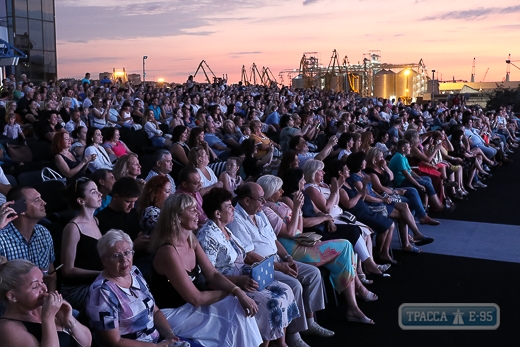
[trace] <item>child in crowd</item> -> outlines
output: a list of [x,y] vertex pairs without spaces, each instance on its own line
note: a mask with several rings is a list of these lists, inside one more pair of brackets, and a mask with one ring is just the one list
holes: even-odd
[[3,135],[9,138],[10,139],[16,139],[21,136],[21,139],[25,140],[25,137],[21,128],[19,124],[15,123],[16,121],[16,115],[13,113],[11,113],[7,115],[7,120],[6,118],[7,123],[4,128]]
[[241,165],[241,160],[236,157],[229,157],[226,162],[226,167],[225,171],[221,173],[219,177],[219,181],[223,183],[223,188],[224,188],[232,193],[233,197],[236,196],[235,191],[238,188],[243,184],[243,180],[239,173]]
[[248,125],[242,125],[240,128],[241,131],[243,135],[239,140],[239,142],[241,145],[243,141],[250,138],[248,137],[251,135],[251,131]]

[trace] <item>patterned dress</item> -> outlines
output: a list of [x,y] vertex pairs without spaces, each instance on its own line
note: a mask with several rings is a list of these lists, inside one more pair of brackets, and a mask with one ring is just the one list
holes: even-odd
[[155,302],[143,277],[137,267],[133,266],[131,273],[132,281],[130,288],[124,288],[119,286],[115,283],[106,279],[101,273],[91,286],[87,300],[86,312],[89,319],[90,326],[94,330],[111,330],[119,327],[119,333],[121,337],[139,341],[157,343],[159,339],[159,332],[155,327],[153,318],[154,314]]
[[[356,271],[356,263],[352,245],[348,240],[340,239],[319,242],[315,245],[311,247],[302,246],[292,239],[278,237],[278,240],[295,260],[305,263],[317,266],[323,266],[328,269],[330,273],[329,279],[336,292],[341,293],[354,280]],[[292,217],[292,211],[290,207],[282,202],[275,203],[268,200],[262,208],[272,226],[274,231],[278,234],[283,224],[288,224]]]
[[[285,329],[293,320],[301,315],[296,304],[292,290],[288,285],[277,281],[274,281],[262,291],[250,292],[245,293],[257,303],[259,310],[255,316],[263,341],[279,339],[283,335]],[[222,231],[213,221],[208,220],[199,231],[197,236],[202,248],[215,268],[224,275],[231,276],[242,275],[242,269],[244,265],[245,253],[244,248],[239,240],[226,228],[231,240],[227,240]]]

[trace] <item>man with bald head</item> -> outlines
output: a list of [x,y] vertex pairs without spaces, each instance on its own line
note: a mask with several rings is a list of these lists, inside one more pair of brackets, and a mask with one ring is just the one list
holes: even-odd
[[314,266],[294,261],[277,239],[276,235],[267,217],[262,210],[262,206],[265,202],[263,189],[257,183],[249,182],[241,186],[237,191],[238,202],[235,209],[233,221],[228,226],[235,236],[239,238],[245,248],[246,255],[245,264],[253,264],[261,261],[266,257],[276,253],[275,270],[275,280],[285,283],[292,288],[300,313],[300,317],[293,320],[287,329],[287,345],[304,347],[308,346],[299,335],[300,331],[324,337],[334,336],[334,332],[328,330],[318,325],[314,320],[314,312],[325,308],[322,287],[322,278],[318,269]]

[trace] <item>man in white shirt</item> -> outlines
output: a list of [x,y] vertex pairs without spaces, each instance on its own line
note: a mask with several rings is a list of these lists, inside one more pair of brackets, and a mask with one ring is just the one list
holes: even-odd
[[291,346],[298,346],[303,347],[308,346],[299,336],[300,331],[324,337],[334,336],[334,332],[328,330],[318,325],[314,320],[314,312],[325,308],[322,287],[322,278],[318,269],[314,266],[295,261],[292,258],[279,242],[267,217],[262,210],[262,206],[265,201],[263,189],[258,184],[250,182],[243,185],[237,192],[238,202],[235,209],[234,220],[227,226],[244,245],[246,254],[245,263],[250,264],[261,261],[266,257],[275,254],[277,259],[275,263],[275,279],[290,286],[293,290],[301,316],[293,321],[287,328],[287,343]]
[[74,109],[71,113],[71,117],[69,121],[65,124],[65,128],[69,134],[70,134],[76,129],[81,126],[86,127],[85,123],[81,120],[81,113],[78,109]]

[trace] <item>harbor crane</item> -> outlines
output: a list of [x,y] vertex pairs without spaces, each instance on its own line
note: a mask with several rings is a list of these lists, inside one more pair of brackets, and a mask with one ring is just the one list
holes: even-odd
[[520,69],[517,65],[513,64],[513,62],[517,62],[520,60],[511,60],[511,53],[510,55],[509,53],[508,58],[506,61],[507,66],[506,69],[506,74],[505,81],[508,82],[510,81],[510,66],[512,65],[518,69]]
[[[196,70],[193,76],[193,78],[195,78],[200,69],[204,74],[205,78],[208,84],[217,83],[221,82],[223,78],[220,78],[215,75],[205,60],[202,60]],[[213,81],[213,83],[207,73],[206,68],[207,68],[212,75]]]

